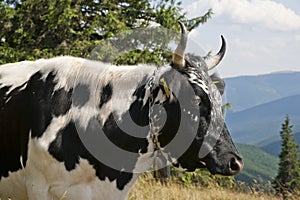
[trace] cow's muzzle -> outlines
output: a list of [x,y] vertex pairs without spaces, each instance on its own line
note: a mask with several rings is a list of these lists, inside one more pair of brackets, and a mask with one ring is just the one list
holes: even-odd
[[240,156],[235,156],[231,158],[229,163],[228,165],[229,175],[235,175],[241,172],[243,168],[244,165],[243,160]]
[[205,164],[206,164],[206,168],[210,171],[211,174],[215,175],[230,176],[235,175],[241,172],[243,168],[244,165],[242,157],[241,157],[238,155],[230,154],[226,156],[218,159],[206,159]]

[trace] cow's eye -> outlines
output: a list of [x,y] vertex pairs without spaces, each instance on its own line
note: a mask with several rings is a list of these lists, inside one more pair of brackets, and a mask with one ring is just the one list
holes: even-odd
[[197,96],[196,95],[195,102],[198,106],[199,105],[201,104],[201,97]]

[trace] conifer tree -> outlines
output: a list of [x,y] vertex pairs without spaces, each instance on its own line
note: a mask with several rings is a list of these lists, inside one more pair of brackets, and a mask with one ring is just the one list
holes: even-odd
[[293,125],[290,125],[290,120],[287,115],[285,121],[282,125],[282,131],[279,133],[282,139],[282,143],[281,152],[279,156],[280,161],[279,162],[279,170],[274,182],[274,187],[277,192],[282,194],[284,199],[288,199],[291,194],[300,195],[300,158],[299,147],[294,138],[294,135],[292,129]]
[[[205,23],[212,13],[210,10],[202,16],[191,19],[187,19],[186,13],[182,10],[181,1],[171,0],[84,0],[13,0],[0,0],[0,64],[25,60],[34,60],[40,58],[45,58],[63,55],[69,55],[83,57],[87,57],[91,51],[102,41],[115,36],[119,33],[138,28],[143,28],[147,27],[152,23],[156,23],[168,29],[179,31],[178,20],[184,22],[189,30],[193,29],[202,23]],[[156,63],[160,60],[165,57],[164,52],[156,51],[158,52],[134,52],[131,56],[133,60],[140,57],[152,57],[141,61],[147,63],[150,61]],[[127,60],[122,59],[119,63],[128,63]]]

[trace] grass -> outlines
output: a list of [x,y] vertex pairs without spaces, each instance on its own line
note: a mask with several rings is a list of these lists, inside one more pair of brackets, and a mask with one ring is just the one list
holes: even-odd
[[174,182],[170,180],[166,181],[157,181],[149,176],[144,176],[139,178],[129,196],[129,200],[151,200],[155,199],[160,200],[213,200],[266,200],[280,200],[281,198],[277,196],[262,193],[258,192],[249,192],[245,193],[237,192],[226,189],[212,187],[210,188],[204,188],[200,186],[186,186],[182,184]]
[[[240,192],[228,189],[212,186],[207,187],[203,187],[195,185],[184,185],[183,183],[179,183],[172,180],[166,180],[158,181],[154,179],[151,175],[142,175],[135,184],[129,195],[128,200],[185,200],[282,200],[281,197],[259,191],[248,190],[247,192]],[[294,200],[300,200],[300,198],[294,196],[289,199]],[[59,199],[61,200],[65,199],[65,194]]]

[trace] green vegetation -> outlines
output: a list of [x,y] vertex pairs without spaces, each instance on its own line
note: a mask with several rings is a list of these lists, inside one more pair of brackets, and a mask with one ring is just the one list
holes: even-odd
[[185,172],[179,171],[172,167],[171,168],[171,177],[170,179],[174,182],[183,184],[187,186],[196,185],[209,188],[211,187],[226,188],[232,188],[235,186],[234,177],[230,177],[216,176],[212,175],[205,169],[197,169],[193,172]]
[[[155,22],[166,28],[173,30],[179,30],[178,20],[183,21],[190,30],[205,22],[212,14],[211,9],[203,16],[188,20],[181,7],[181,3],[174,0],[126,0],[122,1],[112,0],[97,1],[93,0],[54,0],[50,1],[46,0],[5,0],[0,2],[0,64],[25,60],[32,60],[40,58],[47,58],[62,55],[70,55],[74,56],[85,57],[99,44],[106,39],[111,38],[122,32],[139,28],[144,28]],[[129,52],[128,55],[120,59],[118,63],[124,63],[135,64],[138,62],[159,62],[169,55],[159,49],[161,44],[151,44],[150,49],[147,45],[145,51],[137,51]],[[135,45],[136,48],[141,44],[137,41],[127,41],[126,45]],[[111,52],[111,46],[107,46],[102,52]],[[105,61],[104,57],[99,54],[99,58]]]
[[242,172],[236,176],[237,181],[238,180],[244,181],[247,183],[251,185],[252,184],[256,181],[261,183],[262,184],[266,184],[269,182],[267,181],[272,181],[276,175],[278,167],[278,158],[267,153],[257,147],[250,145],[240,144],[236,144],[237,147],[239,151],[243,156],[244,160],[244,168]]
[[284,199],[288,199],[291,194],[300,195],[300,153],[298,149],[299,147],[295,141],[292,129],[292,125],[290,125],[290,120],[288,116],[287,116],[284,123],[282,125],[282,130],[280,133],[282,140],[282,145],[281,152],[279,156],[280,160],[278,173],[275,179],[274,183],[274,187],[276,191],[282,194]]
[[134,187],[129,196],[129,200],[151,200],[155,199],[162,200],[210,200],[214,199],[223,200],[245,200],[243,199],[252,200],[266,200],[264,199],[273,200],[278,200],[282,198],[273,194],[260,189],[259,185],[256,185],[256,187],[250,187],[243,185],[236,185],[236,187],[222,187],[218,184],[214,184],[214,182],[210,182],[210,186],[203,186],[199,184],[186,184],[177,181],[173,179],[159,180],[154,179],[149,173],[145,175],[140,177],[134,186]]

